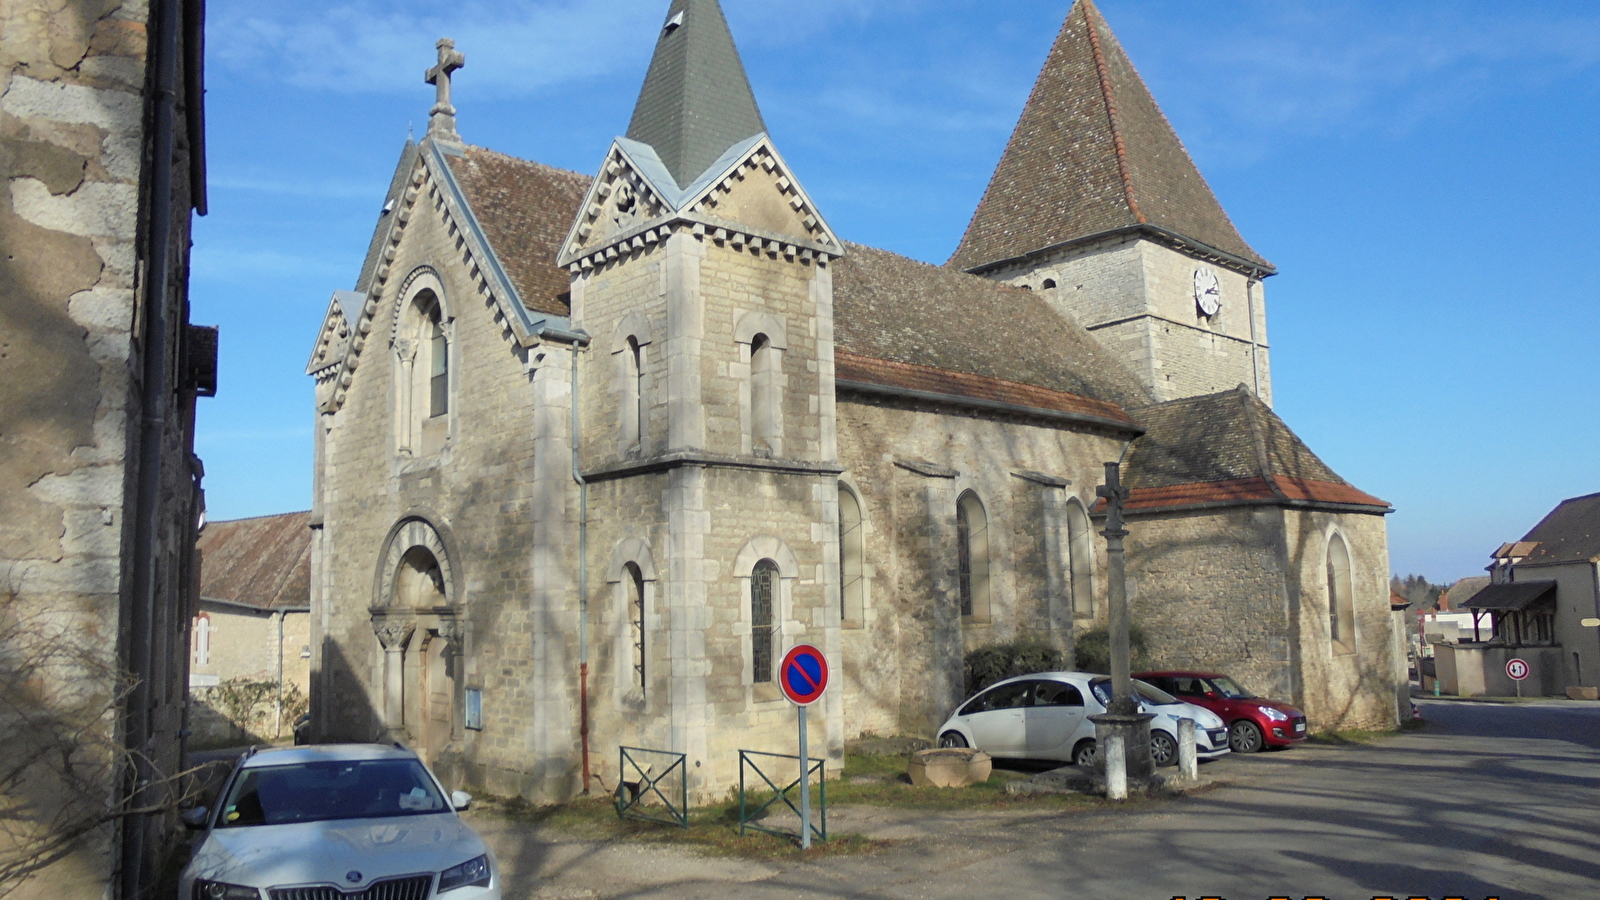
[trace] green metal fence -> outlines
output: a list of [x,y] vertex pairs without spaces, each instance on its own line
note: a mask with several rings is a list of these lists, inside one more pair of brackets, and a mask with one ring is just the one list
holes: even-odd
[[[614,798],[614,806],[620,819],[633,819],[688,828],[687,783],[686,754],[640,748],[619,747],[619,781]],[[654,773],[659,765],[661,770],[659,775]],[[659,801],[660,806],[653,805],[652,800]]]
[[[739,799],[741,837],[749,830],[799,839],[800,835],[792,832],[768,828],[754,823],[780,800],[800,818],[800,809],[790,795],[792,791],[798,796],[800,756],[741,750],[739,754],[740,764]],[[819,840],[827,840],[827,806],[823,759],[810,758],[807,779],[808,787],[814,783],[820,790],[820,802],[813,807],[819,822],[802,823],[802,827],[809,825],[812,834]],[[747,776],[752,771],[773,795],[751,809]],[[762,760],[770,768],[776,768],[783,763],[788,763],[787,771],[795,773],[791,781],[784,782],[785,776],[780,776],[777,783],[762,769]]]

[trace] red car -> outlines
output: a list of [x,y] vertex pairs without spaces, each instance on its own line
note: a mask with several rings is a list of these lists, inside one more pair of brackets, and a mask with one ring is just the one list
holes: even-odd
[[1230,748],[1236,753],[1254,753],[1266,747],[1289,746],[1304,741],[1307,736],[1306,718],[1302,712],[1287,703],[1257,697],[1239,687],[1230,677],[1215,673],[1176,671],[1138,673],[1134,676],[1188,702],[1216,712],[1228,724]]

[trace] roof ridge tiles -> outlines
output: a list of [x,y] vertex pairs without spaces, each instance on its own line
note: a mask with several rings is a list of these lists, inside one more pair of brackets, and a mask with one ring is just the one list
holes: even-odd
[[1099,11],[1090,0],[1080,0],[1085,10],[1084,22],[1091,46],[1114,145],[1118,160],[1119,169],[1129,210],[1139,224],[1147,224],[1147,220],[1139,205],[1129,164],[1126,143],[1119,124],[1114,92],[1100,39],[1093,22],[1093,18],[1100,18]]

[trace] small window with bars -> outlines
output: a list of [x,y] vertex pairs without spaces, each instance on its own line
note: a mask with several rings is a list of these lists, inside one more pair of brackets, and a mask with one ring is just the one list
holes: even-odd
[[758,684],[773,682],[773,646],[774,596],[778,579],[778,567],[772,560],[763,560],[754,567],[751,580],[752,666],[753,681]]

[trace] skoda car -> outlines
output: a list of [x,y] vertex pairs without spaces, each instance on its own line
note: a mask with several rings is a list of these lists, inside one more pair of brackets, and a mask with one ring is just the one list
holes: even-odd
[[457,813],[472,803],[466,793],[448,794],[415,754],[396,745],[324,745],[265,750],[243,756],[219,794],[216,809],[198,808],[183,814],[186,826],[204,832],[179,884],[181,900],[501,900],[499,871],[491,850]]
[[1143,673],[1136,676],[1190,703],[1207,708],[1221,716],[1228,724],[1231,748],[1237,753],[1254,753],[1266,747],[1284,747],[1303,742],[1307,736],[1307,720],[1302,712],[1289,704],[1255,696],[1225,675],[1207,672],[1172,671]]
[[[938,731],[941,747],[974,747],[994,757],[1057,760],[1085,766],[1093,763],[1096,754],[1095,725],[1089,718],[1104,712],[1111,699],[1111,681],[1106,676],[1074,672],[1055,672],[1021,676],[1001,681],[965,701]],[[1155,717],[1151,722],[1151,753],[1157,765],[1166,766],[1178,763],[1178,719],[1189,718],[1196,721],[1196,748],[1199,759],[1213,759],[1228,753],[1227,732],[1222,719],[1205,709],[1187,704],[1149,685],[1135,682],[1141,708]]]

